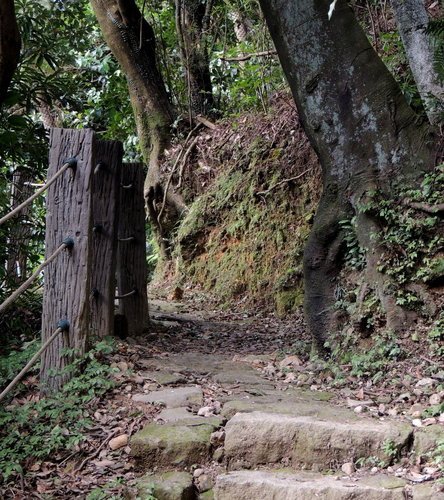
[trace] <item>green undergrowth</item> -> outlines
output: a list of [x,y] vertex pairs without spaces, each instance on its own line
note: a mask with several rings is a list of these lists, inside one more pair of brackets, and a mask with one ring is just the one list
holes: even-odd
[[[25,342],[31,340],[36,336],[40,329],[41,321],[42,295],[41,290],[37,291],[29,290],[22,295],[5,311],[0,316],[0,364],[2,361],[2,356],[21,345]],[[6,299],[18,285],[16,283],[13,288],[8,287],[0,288],[0,303]],[[0,365],[0,378],[2,369]]]
[[340,367],[344,365],[349,367],[347,374],[357,378],[370,379],[375,385],[386,376],[388,370],[393,364],[406,358],[407,353],[397,337],[393,332],[385,330],[379,331],[373,338],[362,341],[351,328],[345,333],[341,332],[327,345],[332,348],[331,358],[328,362],[328,367],[334,372],[337,385],[346,384],[346,375]]
[[[429,284],[439,281],[444,275],[444,231],[442,214],[430,213],[433,207],[440,204],[444,198],[444,165],[439,165],[433,173],[426,174],[418,189],[396,188],[390,198],[383,191],[375,191],[369,194],[368,200],[359,207],[360,213],[372,215],[377,221],[381,231],[372,237],[384,248],[377,270],[397,281],[398,289],[415,282]],[[365,264],[365,249],[360,247],[356,233],[357,217],[341,222],[344,232],[347,249],[345,259],[348,269],[361,270]],[[399,305],[407,304],[399,294]]]
[[[380,231],[370,238],[382,248],[377,268],[385,280],[384,290],[394,298],[396,305],[407,311],[407,320],[411,326],[411,331],[407,333],[411,341],[425,347],[430,356],[441,357],[444,353],[444,317],[441,308],[440,290],[444,283],[444,226],[442,212],[433,213],[433,209],[444,200],[444,166],[440,165],[432,173],[426,174],[417,188],[413,189],[402,186],[395,188],[390,199],[385,193],[376,191],[371,193],[367,201],[360,208],[361,213],[369,215],[377,222]],[[342,222],[346,245],[345,266],[336,290],[336,309],[340,324],[339,332],[333,334],[328,346],[332,352],[332,358],[339,363],[351,365],[351,374],[358,377],[371,378],[376,382],[383,377],[386,369],[391,363],[407,358],[411,354],[405,351],[400,336],[387,329],[386,316],[376,291],[366,279],[365,270],[366,249],[361,247],[357,235],[357,216]]]
[[428,331],[428,340],[431,352],[439,357],[444,357],[444,312],[441,312],[437,319],[434,321]]
[[303,303],[302,265],[303,247],[310,231],[312,217],[318,200],[318,169],[315,159],[311,169],[296,182],[287,180],[301,172],[301,165],[288,163],[280,140],[260,138],[256,135],[242,140],[230,157],[218,167],[218,174],[204,193],[194,200],[188,213],[178,229],[176,252],[183,281],[199,285],[211,292],[221,303],[227,306],[246,297],[251,302],[259,302],[269,310],[275,309],[279,315],[295,312]]
[[393,199],[387,199],[379,192],[374,193],[368,204],[362,207],[363,212],[374,213],[381,222],[381,233],[380,238],[385,251],[377,269],[397,283],[397,303],[404,306],[411,305],[408,296],[408,285],[413,283],[434,285],[439,283],[444,277],[444,228],[442,215],[435,214],[425,211],[441,203],[444,198],[444,165],[440,165],[433,173],[425,175],[424,179],[418,189],[397,188]]
[[436,447],[432,454],[432,458],[434,462],[440,469],[443,474],[444,472],[444,440],[442,439],[437,442]]
[[[78,359],[66,369],[74,375],[59,393],[36,401],[32,399],[28,402],[9,404],[4,400],[0,406],[0,480],[6,481],[16,474],[22,474],[35,461],[50,457],[51,461],[55,461],[82,443],[86,431],[92,423],[89,404],[114,386],[112,375],[113,370],[104,360],[105,356],[113,352],[114,344],[112,340],[100,342],[83,357]],[[0,366],[4,366],[11,361],[11,372],[20,369],[23,362],[32,355],[37,346],[33,343],[18,355],[10,355],[6,360],[1,359]],[[3,380],[11,377],[12,373],[7,374],[3,370]]]
[[20,349],[10,351],[6,354],[0,357],[0,387],[5,387],[9,381],[13,379],[16,374],[21,370],[35,353],[39,349],[40,345],[36,338],[31,341],[23,344]]

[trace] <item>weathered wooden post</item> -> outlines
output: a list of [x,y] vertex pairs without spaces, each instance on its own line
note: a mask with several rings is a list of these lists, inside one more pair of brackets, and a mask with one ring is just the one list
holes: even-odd
[[93,252],[92,258],[91,301],[91,334],[100,338],[114,334],[114,308],[117,240],[121,167],[123,150],[121,142],[111,141],[97,141],[94,154],[94,171],[92,183],[93,198],[92,203],[93,218],[92,223],[93,234],[92,238]]
[[69,249],[64,250],[46,269],[44,277],[44,288],[42,326],[42,343],[48,339],[61,322],[69,322],[69,330],[65,327],[43,354],[41,362],[41,380],[43,392],[58,390],[71,377],[63,370],[71,361],[73,357],[63,354],[64,349],[74,349],[77,354],[82,355],[86,351],[88,331],[90,326],[91,262],[92,253],[91,236],[92,180],[95,138],[92,130],[80,130],[52,129],[50,137],[50,149],[48,177],[54,175],[69,159],[73,159],[73,167],[64,172],[48,190],[46,202],[47,207],[45,244],[47,257],[53,254],[60,245],[69,238]]
[[129,335],[136,335],[142,333],[147,326],[148,320],[147,279],[146,248],[145,219],[144,199],[143,195],[144,175],[143,164],[135,163],[129,163],[122,166],[120,197],[120,211],[119,216],[117,277],[119,308],[119,314],[123,316],[127,325]]

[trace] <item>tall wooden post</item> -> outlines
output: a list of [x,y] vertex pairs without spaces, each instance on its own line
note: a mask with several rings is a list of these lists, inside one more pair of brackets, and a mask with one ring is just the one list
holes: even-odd
[[93,216],[93,227],[92,246],[93,244],[91,291],[91,335],[101,338],[114,334],[114,308],[117,241],[121,166],[123,150],[121,142],[111,141],[97,141],[94,154],[93,194],[92,206]]
[[90,325],[91,263],[92,249],[91,242],[92,174],[95,167],[93,163],[94,135],[92,130],[51,129],[48,178],[52,176],[71,158],[76,159],[76,166],[64,172],[48,190],[46,201],[47,210],[46,223],[46,257],[50,257],[65,239],[70,238],[74,241],[72,248],[64,250],[45,270],[42,324],[42,341],[47,340],[57,327],[60,321],[69,321],[69,330],[59,334],[43,354],[41,364],[41,381],[44,392],[58,390],[71,377],[62,371],[72,360],[72,356],[63,353],[64,349],[75,350],[80,356],[86,352],[88,332]]
[[129,163],[122,166],[120,198],[120,212],[119,217],[117,279],[119,303],[119,312],[126,320],[129,335],[136,335],[142,333],[147,326],[148,320],[147,279],[146,246],[145,219],[145,213],[143,192],[144,180],[144,171],[143,164],[135,163]]

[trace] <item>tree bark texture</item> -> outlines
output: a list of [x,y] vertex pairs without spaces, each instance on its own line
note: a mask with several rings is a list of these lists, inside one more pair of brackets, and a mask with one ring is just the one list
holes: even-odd
[[401,37],[413,75],[423,102],[429,121],[433,124],[442,123],[444,112],[444,88],[434,68],[435,57],[433,43],[430,35],[424,32],[429,22],[429,17],[426,9],[424,0],[391,0],[391,2]]
[[[158,69],[156,58],[154,33],[152,28],[143,17],[134,0],[90,0],[103,33],[105,40],[122,68],[126,76],[142,152],[148,165],[148,171],[145,182],[144,193],[147,209],[163,255],[168,256],[168,228],[174,227],[178,216],[185,207],[181,197],[169,190],[167,200],[170,210],[166,210],[162,220],[158,221],[158,214],[163,201],[164,190],[161,179],[160,160],[170,140],[170,130],[175,114],[170,102],[161,73]],[[172,222],[166,218],[171,216]]]
[[[399,87],[372,47],[345,0],[338,0],[332,19],[328,21],[329,0],[260,0],[262,8],[280,59],[290,85],[305,130],[320,159],[323,171],[323,193],[304,255],[305,303],[306,319],[317,349],[321,351],[333,327],[334,293],[340,268],[343,237],[340,227],[340,221],[359,211],[360,204],[366,201],[369,192],[379,187],[389,192],[390,186],[397,180],[419,177],[422,171],[432,168],[434,162],[431,131],[428,124],[417,124],[417,118],[404,99]],[[376,231],[378,222],[363,214],[359,215],[358,236],[362,247],[366,249],[368,276],[386,309],[388,326],[393,327],[401,321],[388,293],[385,278],[376,271],[376,262],[380,252],[376,241],[370,241],[370,234]]]
[[145,225],[145,220],[143,194],[143,165],[136,163],[123,164],[122,170],[120,196],[119,232],[117,276],[118,296],[124,296],[134,291],[135,293],[119,299],[119,314],[125,318],[125,325],[127,325],[127,335],[140,335],[148,326],[147,272]]
[[16,19],[14,7],[14,0],[1,0],[0,5],[0,103],[2,103],[5,97],[8,88],[18,64],[20,55],[21,41]]
[[93,197],[92,203],[93,221],[92,246],[93,246],[91,287],[92,291],[91,298],[91,334],[99,338],[114,335],[114,305],[118,223],[121,166],[123,152],[122,143],[115,141],[97,141],[94,153]]
[[86,352],[90,319],[91,272],[92,246],[91,235],[92,183],[94,135],[92,130],[82,130],[53,129],[51,133],[48,177],[54,175],[69,158],[77,158],[77,168],[67,170],[48,190],[47,195],[46,237],[45,242],[47,259],[69,236],[75,241],[72,250],[67,249],[45,269],[42,326],[42,343],[57,329],[59,321],[68,320],[70,325],[69,332],[62,332],[51,344],[42,356],[41,365],[41,383],[43,392],[58,391],[71,376],[62,370],[72,361],[73,356],[63,354],[63,349],[74,349],[79,356]]
[[213,0],[176,0],[176,26],[181,52],[181,58],[186,74],[189,103],[192,115],[208,115],[212,111],[214,104],[209,66],[208,45],[209,30]]

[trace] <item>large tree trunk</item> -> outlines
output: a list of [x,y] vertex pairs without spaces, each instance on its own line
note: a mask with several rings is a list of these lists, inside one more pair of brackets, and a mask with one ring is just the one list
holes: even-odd
[[14,0],[1,0],[0,3],[0,104],[4,100],[8,87],[11,81],[19,60],[21,41],[16,19],[14,7]]
[[168,233],[177,221],[178,215],[185,207],[181,197],[169,190],[167,196],[167,209],[163,210],[163,220],[158,220],[163,200],[164,189],[162,185],[159,161],[170,141],[171,133],[171,125],[175,117],[175,113],[171,105],[162,76],[157,66],[154,33],[152,28],[143,17],[134,0],[90,0],[107,44],[119,62],[127,78],[131,101],[134,112],[141,147],[148,169],[144,190],[147,208],[152,223],[157,236],[162,255],[168,256]]
[[[339,0],[331,21],[327,17],[330,0],[259,0],[299,111],[305,131],[318,154],[322,165],[324,190],[304,256],[305,304],[307,323],[318,350],[322,351],[333,325],[334,292],[341,265],[341,250],[343,239],[339,221],[359,212],[359,205],[365,201],[369,192],[379,187],[389,192],[391,184],[402,179],[412,179],[434,165],[429,124],[418,124],[416,116],[408,106],[397,84],[373,49],[345,0]],[[388,293],[386,278],[378,273],[376,264],[379,256],[378,243],[370,240],[370,234],[377,232],[377,221],[361,212],[358,223],[358,237],[362,247],[367,250],[367,274],[386,311],[389,328],[402,327],[403,316]]]
[[208,41],[211,12],[214,0],[176,0],[176,26],[181,52],[182,62],[186,72],[186,82],[188,90],[189,107],[192,115],[207,115],[212,111],[214,104],[209,66]]
[[424,105],[428,118],[432,124],[437,124],[443,121],[444,107],[444,88],[437,75],[434,66],[435,57],[433,43],[430,35],[425,32],[429,22],[429,17],[426,9],[424,0],[391,0],[392,6],[411,69]]

